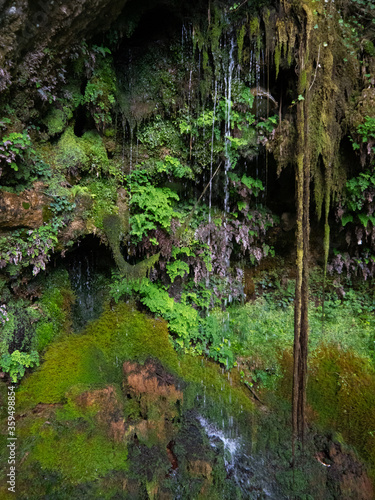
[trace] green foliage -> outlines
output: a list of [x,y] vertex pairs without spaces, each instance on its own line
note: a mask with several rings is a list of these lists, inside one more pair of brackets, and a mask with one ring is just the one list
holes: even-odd
[[[257,128],[260,129],[264,129],[267,133],[272,133],[273,131],[278,125],[279,116],[278,115],[274,115],[269,117],[263,121],[261,121],[257,124]],[[298,96],[301,97],[303,96]]]
[[133,193],[130,202],[132,209],[132,214],[130,220],[130,224],[131,228],[130,233],[134,238],[135,241],[141,241],[143,236],[150,231],[159,227],[169,231],[172,218],[179,218],[181,215],[174,211],[172,204],[172,200],[179,200],[179,196],[175,192],[168,188],[157,188],[150,184],[142,185],[132,186]]
[[18,171],[19,165],[16,163],[24,161],[30,154],[35,154],[35,151],[31,148],[32,144],[29,136],[26,132],[22,133],[18,133],[14,132],[2,138],[2,142],[0,144],[0,164],[4,165],[7,164],[15,171]]
[[[189,304],[192,300],[197,304],[197,294],[191,293],[184,293],[180,302],[175,301],[166,290],[147,279],[132,281],[119,277],[112,282],[110,293],[116,302],[135,291],[139,295],[140,300],[150,311],[166,320],[173,337],[174,344],[178,350],[195,354],[200,354],[204,353],[223,364],[228,368],[232,368],[234,361],[234,356],[228,340],[223,332],[223,317],[211,314],[207,318],[200,317],[196,308]],[[212,295],[209,293],[209,300]]]
[[364,190],[371,186],[371,184],[374,184],[374,181],[371,182],[371,174],[367,173],[368,174],[362,173],[359,176],[348,181],[346,185],[348,195],[347,204],[350,210],[355,211],[362,209],[364,202],[362,194]]
[[102,130],[106,127],[112,124],[111,112],[115,103],[115,97],[117,92],[116,81],[116,77],[113,68],[111,58],[105,57],[109,49],[98,47],[98,52],[102,54],[103,57],[97,58],[100,60],[96,65],[93,75],[88,82],[85,91],[83,101],[88,105],[95,122],[98,129]]
[[264,187],[262,181],[259,179],[254,179],[254,178],[243,175],[241,179],[242,184],[244,184],[254,196],[258,196],[260,191],[264,191]]
[[154,120],[142,126],[137,134],[139,141],[150,150],[154,151],[158,148],[167,146],[173,155],[178,154],[183,150],[183,145],[178,132],[174,125],[169,121],[163,120],[161,116],[157,115]]
[[[345,201],[347,207],[351,213],[345,213],[342,217],[342,224],[344,226],[350,222],[359,222],[366,229],[370,221],[374,227],[375,223],[375,217],[372,213],[372,210],[368,208],[369,199],[372,200],[372,192],[375,188],[375,173],[368,171],[366,172],[361,172],[358,176],[347,181],[346,186]],[[365,194],[369,192],[370,198]]]
[[179,277],[184,277],[184,275],[189,273],[189,266],[186,262],[179,260],[175,260],[175,261],[168,263],[166,267],[167,269],[167,273],[170,278],[172,284],[176,278],[176,277],[181,276]]
[[13,231],[10,237],[0,237],[0,267],[8,266],[9,273],[11,270],[10,265],[24,267],[33,266],[33,274],[37,275],[41,270],[45,270],[45,266],[49,259],[49,253],[53,251],[55,246],[58,242],[58,234],[59,230],[64,224],[62,218],[56,217],[51,221],[36,229],[27,231],[23,230],[17,230]]
[[58,214],[65,213],[73,211],[76,206],[75,203],[71,203],[67,198],[58,196],[54,196],[54,201],[50,203],[50,208],[54,214]]
[[192,341],[196,341],[199,336],[199,319],[198,312],[190,306],[177,302],[169,296],[168,292],[145,279],[140,282],[133,284],[133,290],[137,291],[141,296],[141,302],[152,312],[164,318],[168,323],[170,331],[177,336],[175,342],[178,347],[187,349],[192,348]]
[[17,350],[9,354],[3,354],[0,359],[0,365],[3,371],[9,374],[11,379],[13,383],[17,383],[25,374],[25,369],[30,367],[39,366],[39,356],[36,351],[32,351],[28,354]]
[[25,187],[21,183],[25,181],[29,183],[37,179],[36,178],[34,168],[36,161],[35,150],[33,149],[31,140],[27,132],[19,133],[13,132],[4,137],[0,141],[0,178],[3,174],[6,184],[10,186],[14,185],[19,190]]
[[367,142],[371,139],[375,139],[375,117],[366,116],[365,118],[365,122],[357,127],[357,132],[362,136],[362,140],[363,142]]
[[[0,348],[0,355],[8,353],[10,345],[14,337],[14,333],[17,322],[17,319],[15,315],[5,304],[0,304],[0,323],[1,327]],[[1,294],[4,296],[4,293]]]
[[219,310],[214,310],[203,320],[200,328],[206,342],[206,352],[209,357],[222,364],[229,369],[233,367],[235,359],[234,351],[231,345],[231,341],[227,338],[228,334],[228,318],[226,314]]
[[179,159],[171,157],[172,156],[167,155],[163,161],[156,162],[156,170],[158,174],[165,173],[179,179],[183,178],[187,178],[192,179],[193,175],[192,169],[188,166],[182,165]]

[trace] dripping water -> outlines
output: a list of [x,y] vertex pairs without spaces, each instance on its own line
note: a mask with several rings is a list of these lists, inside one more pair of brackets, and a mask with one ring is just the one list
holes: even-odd
[[235,61],[234,60],[234,40],[232,37],[229,51],[229,55],[227,73],[224,80],[225,86],[225,153],[224,176],[225,174],[224,183],[224,218],[225,240],[226,255],[225,256],[225,264],[226,269],[229,269],[230,261],[230,255],[228,251],[228,238],[226,229],[227,225],[227,219],[229,211],[229,171],[232,167],[229,152],[231,143],[230,139],[231,135],[231,113],[232,101],[231,103],[232,95],[232,78]]
[[[213,164],[214,143],[215,125],[216,115],[217,95],[218,87],[216,78],[215,80],[215,85],[214,102],[213,117],[212,124],[211,145],[210,168],[209,194],[209,225],[211,222],[212,213],[211,215],[212,206],[212,186]],[[210,245],[210,234],[209,236],[209,240],[208,244]]]
[[[227,474],[227,479],[232,479],[241,491],[241,496],[235,498],[252,499],[266,498],[274,500],[284,500],[285,496],[281,494],[276,485],[267,468],[267,463],[259,456],[255,456],[251,454],[248,444],[236,434],[228,433],[227,429],[220,429],[206,418],[198,414],[197,419],[199,423],[204,430],[209,440],[211,447],[218,453],[222,453]],[[233,425],[233,417],[228,420]]]

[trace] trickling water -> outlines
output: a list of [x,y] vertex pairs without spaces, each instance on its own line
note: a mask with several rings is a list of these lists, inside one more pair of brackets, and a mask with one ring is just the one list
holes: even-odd
[[228,174],[231,167],[230,152],[229,154],[231,142],[230,140],[231,134],[231,128],[232,86],[232,78],[235,61],[234,60],[234,39],[232,39],[229,54],[228,68],[225,80],[225,153],[225,170],[224,193],[224,211],[227,215],[229,211],[229,179]]
[[[229,211],[229,171],[232,167],[230,158],[231,134],[231,129],[232,87],[232,79],[235,62],[234,57],[234,47],[235,45],[233,37],[230,44],[228,66],[226,75],[224,79],[225,87],[225,145],[224,186],[224,215],[225,243],[225,248],[228,249],[228,237],[226,229],[227,225],[227,219]],[[225,268],[229,270],[230,261],[229,254],[226,250],[225,255]]]
[[241,442],[240,438],[231,438],[225,435],[225,432],[217,428],[206,419],[202,416],[198,416],[197,418],[200,424],[204,429],[210,441],[212,447],[216,448],[219,440],[223,444],[224,448],[224,461],[227,472],[233,471],[235,464],[235,456],[239,453],[241,446]]
[[133,128],[134,127],[130,126],[130,153],[129,162],[130,174],[132,170],[133,152]]
[[102,312],[105,292],[105,282],[108,272],[105,266],[112,265],[112,259],[105,254],[99,253],[86,245],[84,245],[67,257],[66,265],[69,275],[72,289],[76,299],[73,305],[72,310],[73,330],[79,332],[88,322],[98,318]]
[[76,331],[81,329],[87,321],[94,318],[94,312],[96,304],[93,283],[93,254],[91,253],[82,256],[73,257],[70,271],[71,283],[76,299],[73,308],[73,327]]
[[196,417],[209,439],[210,444],[219,454],[222,450],[225,467],[229,478],[233,479],[242,492],[241,499],[253,499],[268,498],[274,500],[283,500],[285,497],[279,492],[273,480],[270,476],[264,461],[258,457],[252,456],[247,449],[245,442],[239,437],[237,430],[234,426],[234,422],[233,417],[229,417],[229,421],[226,427],[223,419],[223,430],[221,430],[207,419],[200,415]]
[[[209,223],[211,223],[211,218],[212,198],[212,186],[213,164],[214,142],[215,123],[216,117],[217,94],[218,88],[217,81],[217,79],[215,79],[215,88],[214,101],[213,118],[212,123],[211,146],[210,169],[209,193]],[[208,243],[210,246],[210,234],[209,237],[209,243]]]

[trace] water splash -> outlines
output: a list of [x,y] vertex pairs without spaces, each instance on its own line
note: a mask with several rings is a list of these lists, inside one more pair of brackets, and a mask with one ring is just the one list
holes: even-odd
[[[213,448],[217,448],[219,442],[221,442],[224,448],[224,461],[226,469],[228,473],[234,470],[236,456],[239,452],[241,448],[241,439],[239,438],[228,437],[224,431],[217,428],[205,418],[203,416],[199,415],[197,419],[204,430],[210,441],[210,443]],[[223,428],[225,423],[223,421]]]
[[252,456],[247,448],[245,443],[238,434],[238,429],[234,426],[233,417],[229,419],[227,427],[223,419],[223,430],[221,430],[207,419],[198,414],[197,419],[207,436],[212,447],[219,452],[223,449],[224,464],[228,475],[227,478],[233,480],[241,491],[241,499],[262,499],[267,498],[271,500],[285,500],[285,496],[281,494],[270,475],[267,465],[263,458]]

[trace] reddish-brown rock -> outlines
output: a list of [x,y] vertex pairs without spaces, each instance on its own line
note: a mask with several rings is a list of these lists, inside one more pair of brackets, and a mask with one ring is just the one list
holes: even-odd
[[26,190],[19,195],[14,193],[0,191],[0,228],[10,228],[23,227],[33,229],[43,225],[43,208],[48,206],[51,200],[44,193],[44,184],[40,182],[35,182],[32,189]]

